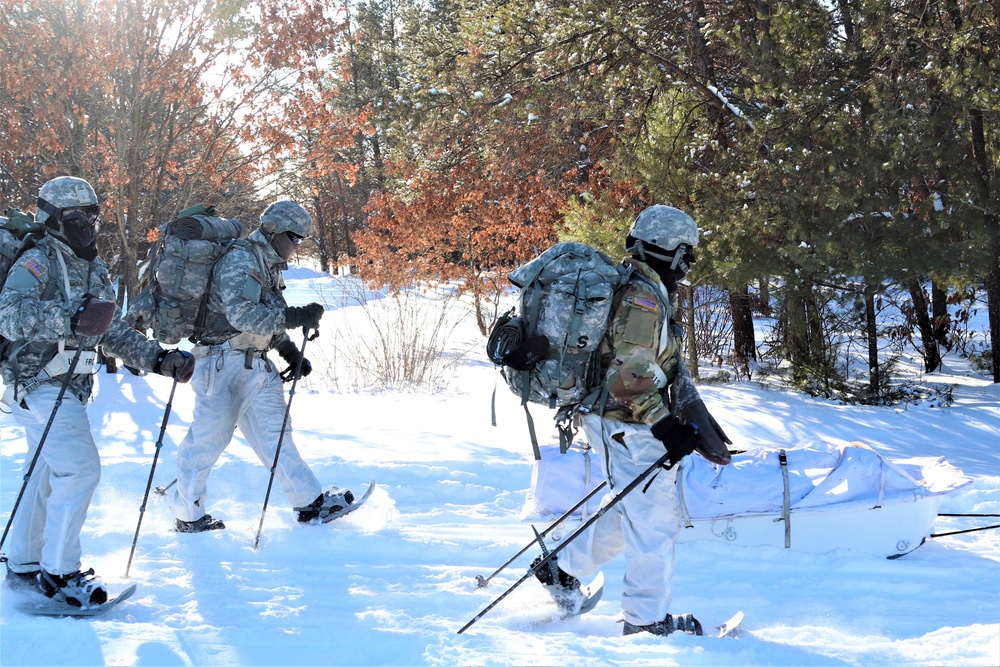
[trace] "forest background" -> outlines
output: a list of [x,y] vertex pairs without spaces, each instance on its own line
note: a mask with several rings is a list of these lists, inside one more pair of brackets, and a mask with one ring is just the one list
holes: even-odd
[[[639,211],[656,202],[677,206],[695,217],[702,234],[689,284],[683,291],[688,360],[694,373],[709,359],[735,380],[770,372],[811,393],[867,403],[896,402],[915,390],[898,376],[894,363],[905,344],[915,343],[930,373],[951,350],[1000,383],[1000,75],[1000,5],[989,0],[651,1],[394,0],[340,3],[329,0],[0,0],[0,208],[32,210],[41,183],[64,173],[89,179],[102,198],[103,224],[98,241],[125,302],[140,289],[141,264],[160,226],[192,203],[214,204],[222,215],[252,222],[279,195],[301,201],[314,216],[314,237],[302,250],[329,273],[355,272],[374,284],[402,288],[448,280],[473,297],[480,332],[488,333],[509,271],[558,240],[582,240],[620,257],[623,234]],[[989,339],[976,338],[964,324],[978,309],[988,309]],[[755,317],[776,322],[766,340],[755,340]]]

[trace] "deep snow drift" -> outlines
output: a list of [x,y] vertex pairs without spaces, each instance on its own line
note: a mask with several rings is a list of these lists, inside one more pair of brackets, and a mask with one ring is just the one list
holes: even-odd
[[[343,341],[363,326],[365,307],[346,304],[341,295],[355,282],[298,270],[289,273],[289,303],[327,302],[321,335],[306,351],[318,372],[299,385],[291,407],[295,443],[322,482],[362,491],[373,476],[380,484],[366,507],[326,526],[299,526],[278,486],[272,491],[259,551],[253,547],[269,475],[238,434],[210,478],[210,512],[226,521],[228,530],[198,535],[174,534],[168,499],[153,492],[150,496],[129,580],[139,585],[135,597],[98,620],[38,618],[18,613],[10,591],[0,593],[0,663],[7,665],[487,665],[617,664],[750,665],[903,664],[1000,665],[1000,530],[934,538],[902,559],[888,560],[844,549],[818,554],[768,547],[743,547],[700,541],[678,544],[673,610],[695,613],[708,629],[741,609],[747,613],[741,638],[620,636],[621,558],[605,566],[605,596],[591,614],[557,621],[555,606],[537,583],[530,579],[461,636],[455,632],[523,574],[536,549],[530,550],[484,589],[476,589],[475,574],[487,575],[533,538],[529,524],[520,520],[533,466],[522,408],[501,381],[497,389],[497,428],[490,426],[490,397],[498,380],[472,320],[454,308],[447,341],[456,365],[450,387],[437,391],[351,391]],[[942,513],[1000,513],[1000,389],[948,356],[945,371],[924,380],[954,386],[954,403],[943,408],[935,401],[896,407],[846,406],[752,383],[700,386],[705,401],[737,445],[789,448],[812,436],[833,442],[863,441],[890,459],[941,455],[975,482],[944,498]],[[103,476],[84,531],[84,567],[93,567],[114,588],[121,586],[170,385],[165,378],[101,373],[90,414],[103,459]],[[7,414],[0,415],[0,517],[6,523],[20,487],[25,447],[21,430]],[[165,487],[174,477],[174,454],[191,414],[191,395],[182,385],[177,391],[153,483]],[[998,519],[938,518],[934,533],[996,523]],[[548,411],[533,409],[540,437],[547,437]],[[367,308],[377,308],[380,295],[373,294]]]

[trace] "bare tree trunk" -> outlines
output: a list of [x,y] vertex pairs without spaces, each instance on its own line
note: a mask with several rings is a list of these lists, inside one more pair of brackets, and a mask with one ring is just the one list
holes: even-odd
[[924,349],[923,354],[924,359],[925,371],[930,373],[939,369],[942,361],[932,323],[928,313],[928,305],[925,293],[918,279],[914,279],[907,281],[906,285],[909,291],[913,305],[915,319]]
[[[993,383],[1000,383],[1000,263],[995,258],[986,279],[986,284],[992,353]],[[1000,243],[996,243],[995,253],[1000,251]]]
[[[986,274],[985,283],[987,297],[990,334],[992,349],[992,359],[993,381],[1000,384],[1000,258],[1000,218],[994,210],[984,207],[984,225],[990,238],[991,258]],[[988,146],[985,137],[982,111],[978,109],[970,109],[973,151],[975,157],[980,178],[980,194],[983,202],[990,202],[992,196],[991,167],[993,163],[987,154]]]
[[932,281],[931,288],[931,303],[932,321],[935,338],[939,345],[944,346],[946,350],[950,351],[952,346],[948,335],[951,322],[947,307],[947,293],[941,287],[937,281]]
[[804,383],[814,386],[818,383],[829,389],[833,369],[827,364],[822,319],[810,285],[792,289],[787,293],[785,306],[786,328],[785,349],[787,357],[792,365],[793,377],[796,382]]
[[733,325],[734,361],[748,372],[749,368],[749,362],[757,360],[754,327],[749,290],[749,286],[744,286],[741,291],[729,291],[730,308]]
[[871,283],[866,283],[864,290],[865,312],[865,323],[868,353],[869,379],[869,388],[873,397],[880,395],[882,388],[878,351],[878,332],[876,320],[875,289]]

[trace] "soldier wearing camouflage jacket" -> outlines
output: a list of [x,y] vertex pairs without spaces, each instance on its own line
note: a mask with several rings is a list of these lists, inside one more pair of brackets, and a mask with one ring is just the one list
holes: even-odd
[[602,467],[611,490],[607,500],[655,463],[668,451],[671,466],[657,471],[604,514],[590,528],[564,548],[557,557],[558,583],[553,575],[539,577],[560,603],[572,599],[580,587],[578,577],[587,576],[622,552],[627,565],[621,601],[626,635],[644,631],[661,636],[677,630],[700,633],[700,624],[689,613],[675,617],[669,614],[675,543],[681,524],[676,486],[677,462],[695,451],[721,466],[729,463],[728,439],[706,410],[680,358],[680,329],[673,321],[677,283],[687,271],[699,236],[694,221],[682,211],[666,206],[652,206],[637,218],[625,243],[630,256],[623,262],[634,269],[610,324],[607,351],[611,358],[606,377],[609,401],[606,411],[583,414],[581,421],[587,439],[601,455]]
[[[37,377],[52,357],[60,342],[69,343],[71,351],[77,347],[70,319],[75,313],[74,305],[82,303],[85,293],[110,302],[116,299],[106,265],[99,256],[90,261],[77,257],[69,246],[52,235],[46,235],[37,241],[34,247],[24,252],[12,267],[0,298],[0,335],[13,342],[9,348],[11,355],[2,364],[3,379],[10,392],[11,398],[21,398],[20,383]],[[107,353],[121,359],[128,365],[147,370],[151,369],[162,349],[155,341],[148,340],[125,323],[119,307],[115,312],[109,329],[101,336],[84,336],[80,339],[84,350],[93,351],[100,344]],[[69,383],[68,389],[80,402],[86,402],[91,396],[93,381],[92,365],[88,368],[80,367]],[[69,300],[64,298],[65,284],[60,256],[68,274]],[[61,378],[47,378],[46,383],[59,385]]]
[[194,359],[187,353],[165,350],[125,324],[117,307],[107,268],[96,252],[96,224],[100,211],[95,191],[83,178],[61,177],[47,182],[40,190],[36,213],[38,222],[45,224],[47,233],[13,263],[0,296],[0,335],[7,339],[3,356],[4,403],[24,430],[29,445],[25,469],[31,471],[20,506],[12,518],[7,582],[16,587],[39,586],[44,594],[80,604],[102,603],[107,596],[105,587],[90,569],[81,573],[81,532],[92,496],[100,480],[100,460],[86,411],[92,390],[97,345],[130,365],[186,381],[193,371]]
[[237,241],[215,265],[207,305],[206,333],[192,351],[199,361],[192,383],[195,393],[194,420],[177,453],[177,483],[173,499],[176,529],[180,532],[200,532],[225,528],[224,522],[208,514],[208,476],[238,427],[264,466],[271,468],[280,439],[281,447],[274,475],[302,523],[318,519],[353,502],[352,492],[334,487],[325,491],[297,450],[292,437],[290,420],[282,436],[286,407],[281,377],[268,352],[275,349],[293,370],[301,362],[301,375],[309,375],[312,368],[285,330],[317,330],[324,308],[315,302],[301,307],[288,307],[282,294],[284,287],[282,272],[295,248],[311,231],[311,216],[295,202],[284,200],[273,203],[261,215],[261,226],[245,240]]

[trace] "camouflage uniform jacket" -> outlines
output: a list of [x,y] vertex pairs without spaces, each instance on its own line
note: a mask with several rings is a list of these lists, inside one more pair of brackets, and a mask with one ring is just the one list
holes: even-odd
[[623,263],[634,268],[635,272],[625,288],[617,309],[613,312],[609,331],[610,343],[606,337],[605,342],[612,357],[606,376],[606,381],[610,402],[603,415],[607,418],[632,423],[643,423],[651,426],[671,414],[671,409],[664,397],[668,393],[663,390],[676,376],[679,357],[680,341],[670,324],[675,307],[659,277],[648,265],[632,258],[626,258]]
[[[59,342],[63,341],[66,349],[76,350],[78,341],[71,328],[71,316],[87,293],[101,299],[116,300],[106,264],[98,257],[91,261],[77,257],[67,245],[48,234],[35,243],[34,247],[24,252],[12,266],[0,296],[0,335],[11,341],[2,368],[3,381],[9,386],[36,377],[57,352]],[[121,308],[117,308],[111,326],[103,336],[80,338],[83,349],[91,352],[101,345],[107,354],[121,358],[126,365],[151,370],[161,349],[159,345],[127,325],[122,318]],[[86,401],[92,392],[93,379],[89,372],[75,375],[68,387],[82,401]],[[68,276],[64,276],[57,254],[62,254]],[[44,380],[49,383],[62,381],[62,375]],[[66,287],[68,277],[69,295]]]
[[200,342],[205,345],[217,345],[242,334],[251,334],[240,337],[256,344],[233,342],[235,349],[253,348],[264,352],[289,339],[285,331],[285,310],[287,305],[282,292],[284,285],[282,272],[288,265],[273,249],[259,229],[247,239],[238,240],[215,264],[207,306],[206,333]]

